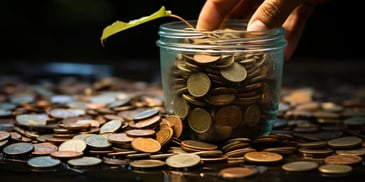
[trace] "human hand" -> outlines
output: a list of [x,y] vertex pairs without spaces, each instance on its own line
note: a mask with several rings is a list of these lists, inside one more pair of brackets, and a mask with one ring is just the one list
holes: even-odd
[[317,5],[325,2],[329,0],[207,0],[202,9],[199,16],[196,29],[201,30],[213,30],[219,28],[219,27],[225,19],[234,18],[240,18],[248,20],[247,31],[267,30],[273,28],[282,26],[286,30],[286,35],[285,37],[288,42],[288,44],[284,51],[284,60],[289,60],[294,52],[296,48],[305,27],[307,20],[310,16]]

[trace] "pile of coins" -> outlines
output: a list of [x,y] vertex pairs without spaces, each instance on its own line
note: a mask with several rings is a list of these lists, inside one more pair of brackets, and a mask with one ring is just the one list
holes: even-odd
[[227,179],[249,177],[263,172],[257,166],[277,166],[288,172],[317,171],[323,175],[337,176],[350,175],[356,169],[364,170],[365,142],[365,106],[361,95],[353,100],[345,100],[341,103],[325,101],[321,102],[315,100],[312,89],[282,90],[279,116],[274,124],[271,134],[252,138],[242,137],[233,138],[218,144],[199,140],[182,138],[184,127],[182,118],[177,115],[166,114],[160,88],[156,85],[130,83],[122,80],[106,78],[89,84],[76,80],[66,79],[57,84],[48,82],[32,85],[15,80],[1,82],[0,125],[0,165],[6,165],[7,162],[22,161],[32,169],[45,170],[65,167],[69,169],[84,169],[89,167],[102,165],[140,170],[150,169],[195,172],[198,176],[204,173],[204,167],[216,164],[220,166],[206,172],[211,175],[213,170],[215,177]]
[[[270,52],[246,51],[247,52],[223,53],[187,52],[177,53],[176,60],[172,60],[173,64],[169,69],[165,79],[169,79],[164,89],[171,94],[166,94],[168,113],[177,115],[183,119],[184,123],[190,131],[189,138],[193,138],[210,142],[222,142],[232,138],[241,137],[255,137],[269,133],[271,128],[272,122],[276,116],[278,102],[279,86],[281,83],[281,67],[282,61],[275,51]],[[193,46],[206,45],[221,46],[226,41],[233,45],[239,45],[242,38],[228,30],[227,33],[189,40]],[[163,60],[167,62],[171,60]]]

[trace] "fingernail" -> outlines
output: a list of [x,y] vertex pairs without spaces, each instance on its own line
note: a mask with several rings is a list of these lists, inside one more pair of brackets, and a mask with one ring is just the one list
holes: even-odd
[[247,26],[247,31],[257,31],[268,30],[268,28],[262,21],[258,20],[255,21]]

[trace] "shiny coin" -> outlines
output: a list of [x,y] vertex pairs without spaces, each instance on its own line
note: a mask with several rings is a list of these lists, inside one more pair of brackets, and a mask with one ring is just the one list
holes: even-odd
[[90,136],[86,138],[85,137],[85,141],[87,145],[88,146],[96,148],[106,148],[111,146],[111,144],[107,139],[107,137],[100,135],[92,135]]
[[160,128],[160,130],[156,132],[156,139],[161,145],[162,146],[163,146],[171,141],[171,140],[173,136],[173,129],[170,127],[162,127],[164,128]]
[[139,137],[137,138],[135,138],[131,143],[132,146],[135,150],[148,153],[153,153],[158,152],[161,148],[161,144],[156,140],[151,138],[147,138]]
[[84,157],[73,159],[68,160],[67,163],[70,165],[77,167],[85,167],[97,165],[101,163],[102,161],[102,160],[96,157],[90,157],[84,156]]
[[152,116],[148,118],[139,120],[133,124],[130,125],[131,127],[136,128],[144,128],[149,127],[157,123],[161,120],[161,116],[159,115],[154,115],[156,116]]
[[224,178],[229,179],[242,178],[250,176],[251,176],[256,173],[255,172],[252,168],[242,167],[230,167],[222,169],[221,169],[218,174]]
[[329,140],[328,143],[329,147],[339,149],[345,149],[354,148],[360,146],[362,142],[362,139],[357,137],[351,136],[347,136],[345,137],[337,138]]
[[193,56],[193,60],[199,63],[205,64],[208,63],[212,63],[218,61],[221,57],[222,56],[217,56],[206,54],[198,53],[200,54],[196,54]]
[[324,161],[327,164],[334,164],[351,165],[357,164],[361,162],[362,162],[362,158],[360,156],[354,155],[332,155],[325,158]]
[[296,172],[307,171],[315,169],[318,167],[318,163],[317,162],[309,161],[297,161],[293,162],[290,162],[283,165],[282,164],[282,169],[288,171],[292,172]]
[[203,133],[209,130],[211,126],[212,122],[212,117],[211,119],[210,113],[205,110],[201,108],[194,108],[190,113],[188,117],[188,123],[191,129],[196,132],[199,133]]
[[173,113],[179,117],[182,118],[188,117],[187,116],[189,113],[190,107],[187,101],[181,97],[176,97],[173,101]]
[[137,160],[130,162],[130,166],[132,167],[139,168],[155,168],[164,166],[166,163],[164,161],[153,159],[145,159],[143,160]]
[[27,164],[32,167],[39,168],[47,168],[56,166],[60,164],[62,162],[58,159],[56,159],[49,156],[40,156],[38,157],[34,157],[27,160]]
[[153,116],[159,113],[159,110],[154,108],[155,109],[148,109],[141,112],[137,113],[134,115],[133,116],[133,120],[137,121],[140,120],[148,118]]
[[195,154],[185,153],[180,153],[169,157],[166,159],[166,163],[169,167],[178,168],[187,168],[192,167],[198,165],[201,161],[201,157]]
[[108,133],[112,133],[117,131],[122,125],[122,121],[120,120],[112,120],[105,123],[105,124],[101,126],[100,130],[100,134]]
[[328,174],[346,174],[351,172],[352,171],[352,167],[348,165],[343,165],[329,164],[325,164],[327,165],[323,165],[318,168],[320,172]]
[[7,155],[21,155],[26,154],[30,152],[34,149],[34,146],[30,143],[18,142],[20,143],[15,143],[7,145],[4,149],[3,147],[3,152]]
[[176,115],[169,115],[164,118],[170,125],[173,129],[174,133],[173,131],[175,137],[178,138],[180,137],[183,131],[183,125],[182,121],[180,117]]
[[226,68],[220,70],[221,75],[226,79],[233,82],[240,82],[246,79],[247,75],[247,71],[246,71],[245,67],[238,63],[233,63],[230,67]]
[[205,95],[209,90],[211,86],[211,83],[209,78],[205,73],[199,72],[200,73],[195,73],[190,75],[187,81],[188,92],[193,96],[196,97],[201,97]]
[[245,159],[248,161],[258,163],[263,163],[261,164],[268,163],[273,163],[281,161],[283,158],[283,156],[279,154],[271,152],[265,152],[260,151],[256,152],[249,152],[244,155]]
[[72,151],[83,152],[86,148],[87,145],[85,141],[84,140],[74,139],[70,139],[72,140],[68,140],[60,144],[58,148],[59,151]]

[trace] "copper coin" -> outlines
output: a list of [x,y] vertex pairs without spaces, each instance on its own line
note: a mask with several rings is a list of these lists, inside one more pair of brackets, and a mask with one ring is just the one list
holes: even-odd
[[10,133],[6,131],[0,131],[0,141],[6,140],[6,139],[10,138]]
[[133,139],[132,143],[131,143],[133,148],[138,151],[149,153],[153,153],[158,152],[161,148],[161,144],[156,140],[151,138],[147,138],[140,137]]
[[147,137],[155,135],[156,131],[152,129],[129,129],[131,130],[127,130],[126,133],[128,136],[133,137]]
[[114,143],[121,144],[126,143],[130,143],[134,138],[129,136],[125,133],[115,133],[108,135],[108,137],[107,137],[109,142]]
[[244,167],[230,167],[222,169],[221,169],[218,174],[224,178],[231,179],[238,178],[242,178],[250,176],[251,176],[256,173],[255,172],[252,168]]
[[243,119],[242,117],[242,113],[239,107],[232,105],[228,105],[230,106],[225,106],[221,108],[217,111],[215,115],[216,123],[218,125],[227,125],[233,127],[231,128],[235,128],[241,124]]
[[357,164],[361,162],[362,162],[362,158],[360,156],[354,155],[333,155],[325,158],[324,161],[327,164],[333,164],[350,165]]
[[162,127],[164,128],[160,128],[160,130],[156,132],[156,139],[161,145],[162,146],[163,146],[171,141],[171,140],[173,136],[173,129],[170,127]]
[[323,165],[318,168],[320,172],[328,174],[347,174],[351,172],[352,171],[352,167],[348,165],[331,164],[326,164],[324,165]]
[[181,145],[186,147],[195,149],[200,150],[214,150],[218,148],[218,146],[214,144],[209,143],[197,140],[183,140],[182,142],[181,140]]
[[34,148],[34,151],[31,153],[34,155],[47,155],[58,150],[58,147],[55,145],[51,143],[47,142],[43,143],[39,143],[33,144]]
[[249,152],[244,155],[244,156],[247,161],[259,163],[272,163],[281,161],[283,158],[283,156],[279,154],[271,152],[268,152],[258,151],[256,152]]
[[145,128],[153,125],[157,123],[161,120],[161,116],[159,115],[154,115],[156,116],[152,116],[144,119],[141,119],[137,121],[133,124],[132,123],[131,127],[136,128]]
[[183,131],[183,125],[182,121],[180,117],[176,115],[169,115],[164,118],[169,123],[170,123],[174,131],[174,136],[177,138],[179,138],[181,135]]
[[50,153],[50,157],[51,156],[55,158],[66,159],[72,158],[75,158],[83,156],[83,153],[82,152],[72,151],[57,151]]

